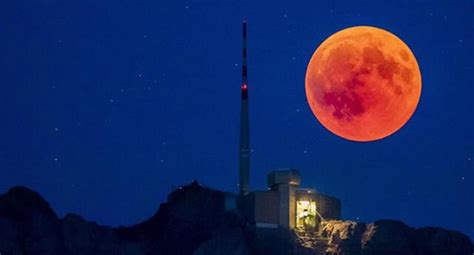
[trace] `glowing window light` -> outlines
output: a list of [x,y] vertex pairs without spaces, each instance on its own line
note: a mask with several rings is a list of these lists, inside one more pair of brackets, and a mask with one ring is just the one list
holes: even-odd
[[302,200],[298,200],[300,201],[297,201],[296,216],[296,226],[298,227],[302,227],[306,228],[310,227],[314,228],[316,225],[316,216],[317,214],[316,209],[316,205],[315,201]]

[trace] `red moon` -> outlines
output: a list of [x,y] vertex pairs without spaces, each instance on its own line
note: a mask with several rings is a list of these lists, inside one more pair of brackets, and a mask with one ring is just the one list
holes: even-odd
[[321,124],[331,132],[346,139],[354,141],[372,141],[384,138],[396,132],[408,121],[416,109],[421,93],[421,74],[415,56],[407,45],[395,35],[383,29],[367,26],[358,26],[342,30],[332,35],[323,42],[314,53],[307,67],[305,82],[305,87],[307,99],[312,111]]

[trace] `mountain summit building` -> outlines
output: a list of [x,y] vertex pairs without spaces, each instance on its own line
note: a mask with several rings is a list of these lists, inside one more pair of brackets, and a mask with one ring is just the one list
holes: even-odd
[[[336,219],[341,219],[341,202],[336,198],[324,195],[313,189],[300,187],[301,179],[299,172],[295,169],[280,169],[269,172],[267,180],[268,190],[262,191],[251,191],[249,183],[250,179],[250,144],[249,121],[249,98],[247,78],[247,26],[246,21],[243,21],[243,58],[242,71],[241,100],[239,166],[239,194],[237,198],[237,206],[244,216],[249,224],[255,225],[256,227],[275,228],[281,227],[290,229],[299,228],[318,228],[318,223],[323,220]],[[229,200],[235,201],[230,195]]]

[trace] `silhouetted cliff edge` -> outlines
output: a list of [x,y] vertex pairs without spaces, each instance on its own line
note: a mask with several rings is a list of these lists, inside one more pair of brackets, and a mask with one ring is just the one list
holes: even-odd
[[388,255],[450,255],[473,255],[474,249],[471,240],[461,233],[437,228],[426,228],[414,229],[398,221],[384,220],[369,224],[347,221],[331,221],[324,224],[319,233],[306,233],[302,231],[291,231],[253,228],[245,225],[239,213],[225,211],[224,193],[200,186],[196,182],[178,189],[170,194],[166,203],[161,204],[158,212],[149,219],[132,227],[111,228],[87,221],[76,215],[69,214],[60,220],[49,205],[39,194],[25,187],[14,187],[0,197],[0,255],[44,255],[48,254],[81,255],[109,255],[181,254],[208,255],[287,254],[373,255],[377,254]]

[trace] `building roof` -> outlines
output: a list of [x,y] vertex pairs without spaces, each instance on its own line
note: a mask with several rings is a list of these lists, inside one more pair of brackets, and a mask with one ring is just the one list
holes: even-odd
[[279,169],[273,171],[269,173],[267,179],[268,187],[272,188],[276,185],[283,184],[289,184],[299,186],[301,181],[300,175],[298,170],[294,169]]

